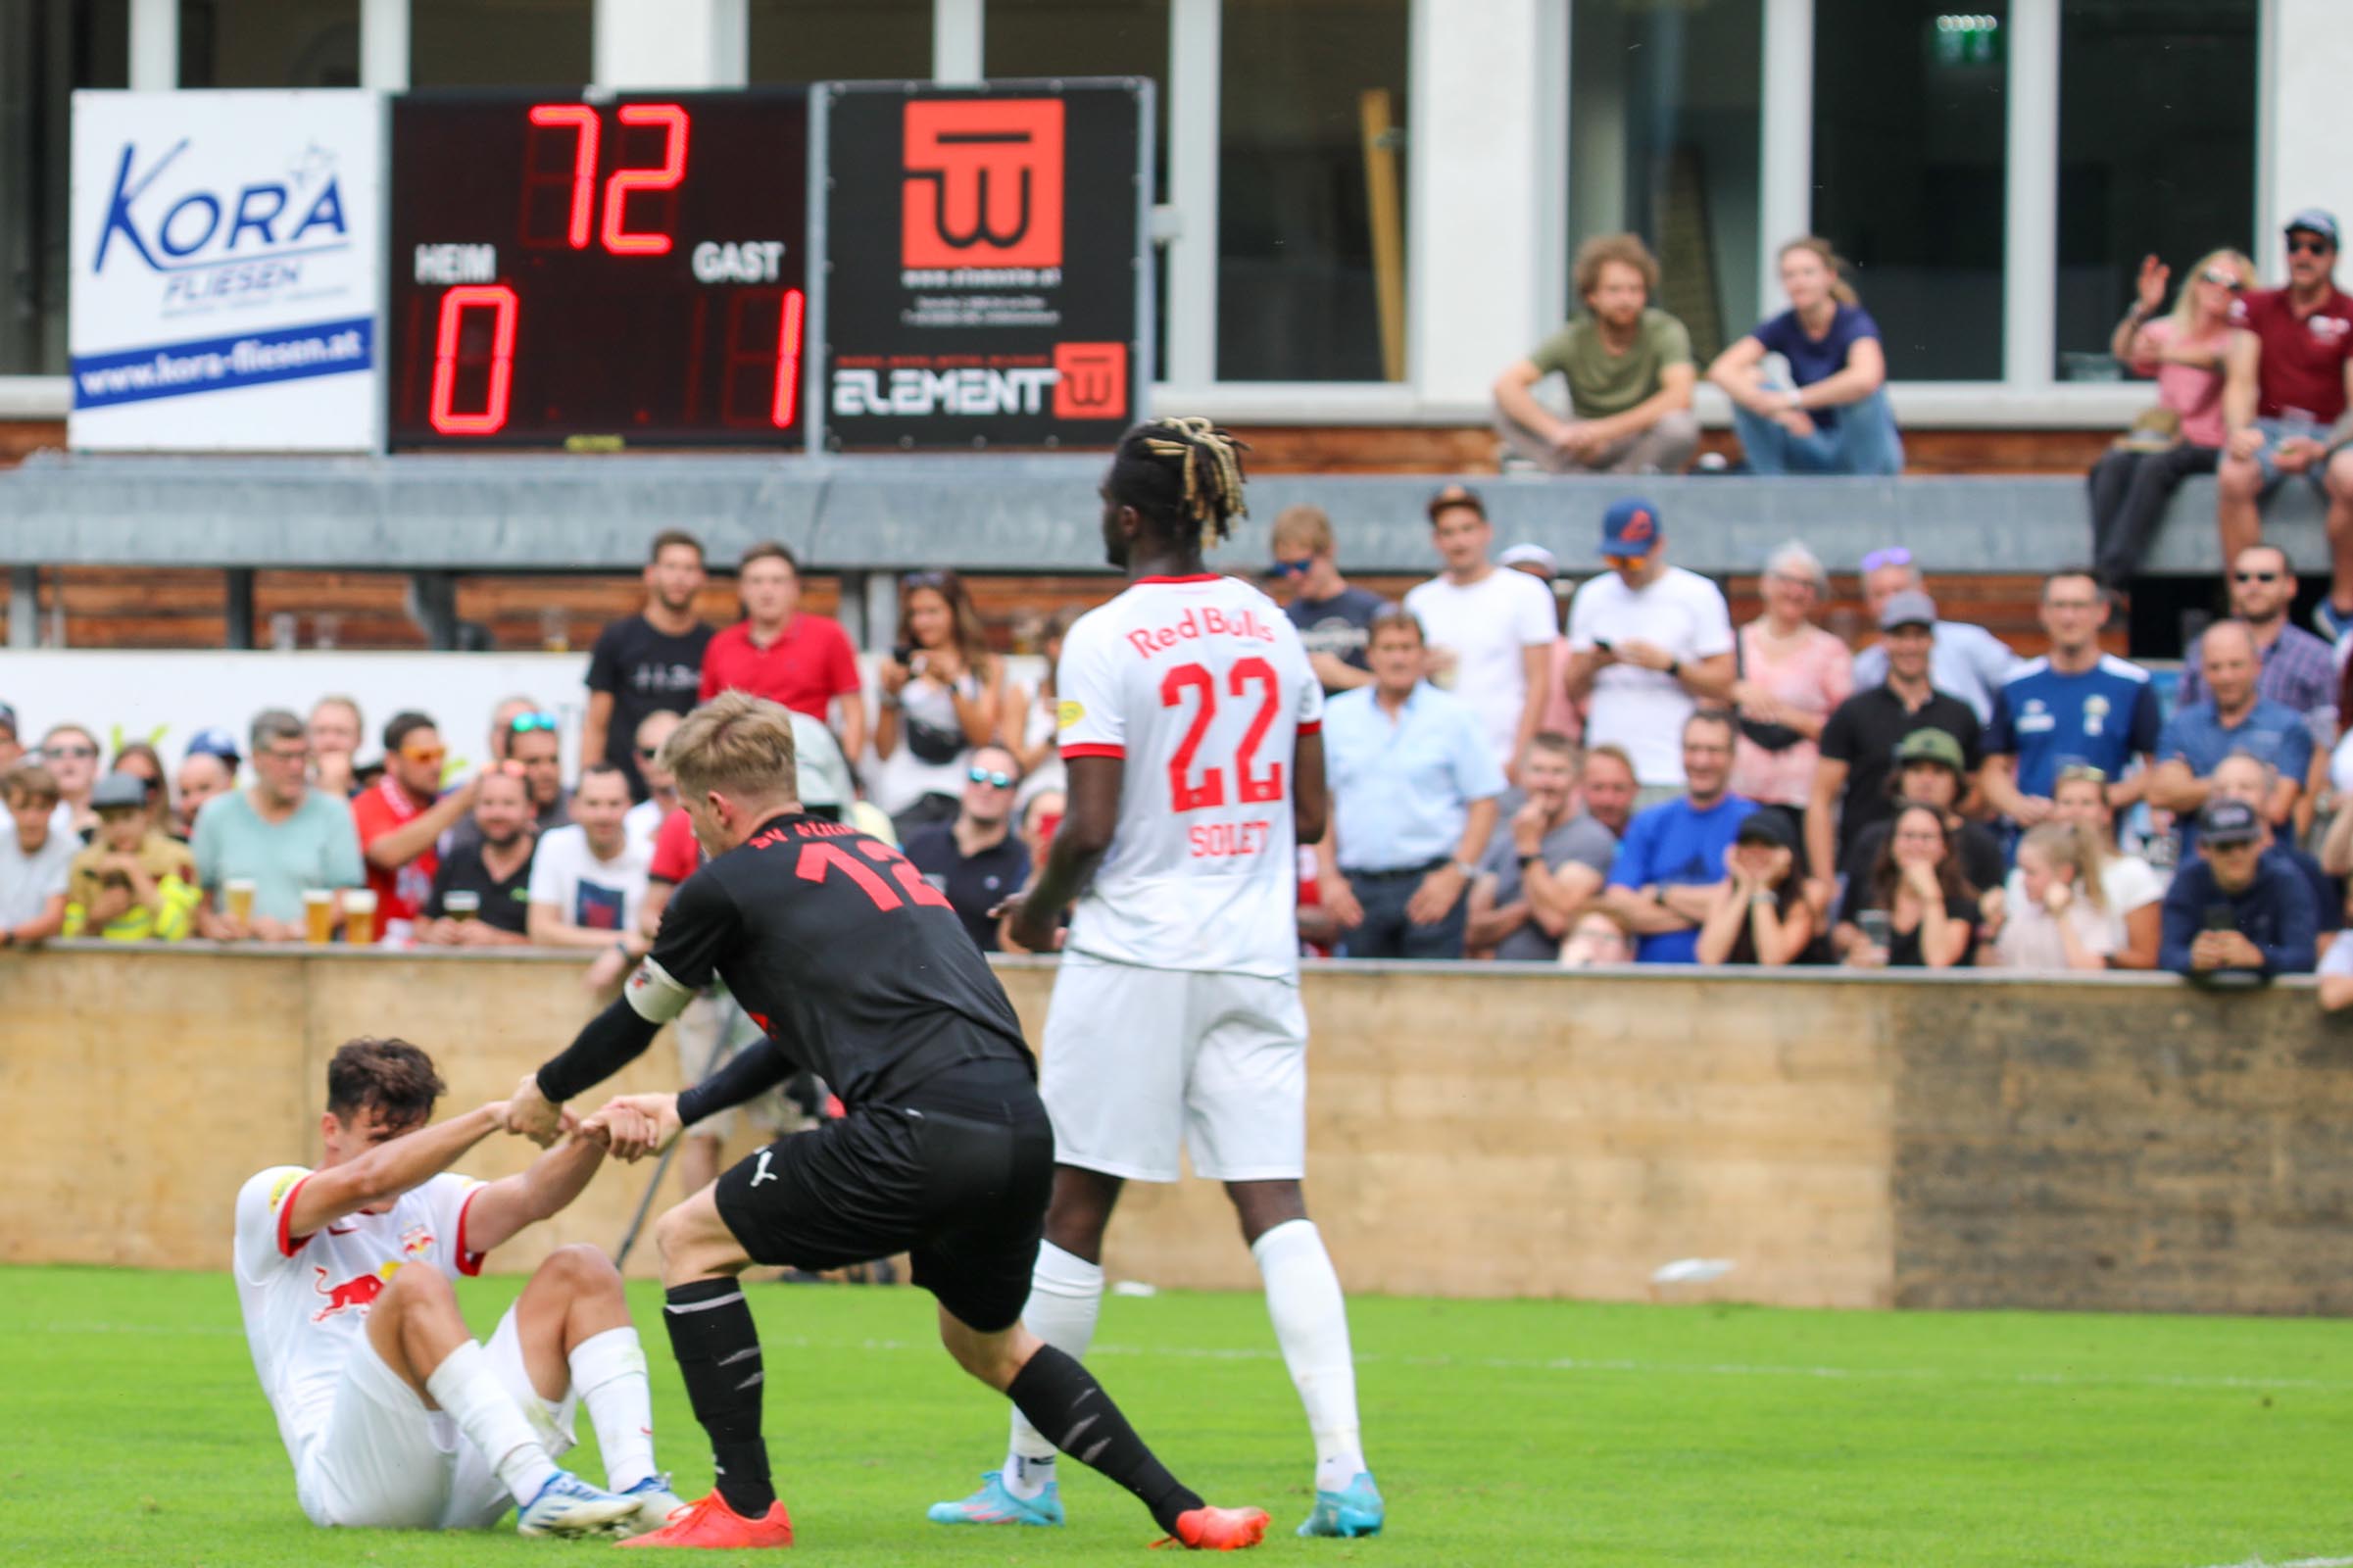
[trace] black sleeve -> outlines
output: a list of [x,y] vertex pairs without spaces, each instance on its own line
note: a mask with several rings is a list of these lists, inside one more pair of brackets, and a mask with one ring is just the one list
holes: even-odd
[[691,993],[706,990],[715,976],[718,958],[738,932],[740,924],[731,896],[708,865],[698,868],[676,891],[663,908],[662,917],[649,959],[669,981]]
[[595,693],[617,694],[621,685],[620,645],[625,632],[625,621],[615,621],[608,624],[600,634],[592,650],[591,661],[585,679],[586,688]]
[[708,1116],[742,1103],[793,1075],[800,1067],[772,1039],[762,1038],[759,1043],[737,1054],[728,1064],[704,1082],[680,1093],[676,1106],[682,1124],[691,1127]]
[[640,1016],[624,999],[617,999],[582,1029],[570,1047],[539,1068],[536,1077],[541,1091],[551,1102],[561,1103],[608,1079],[646,1051],[659,1032],[661,1025]]

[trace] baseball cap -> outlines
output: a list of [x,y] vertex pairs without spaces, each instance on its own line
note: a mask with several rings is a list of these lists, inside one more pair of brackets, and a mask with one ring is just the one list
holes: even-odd
[[2262,835],[2262,823],[2254,809],[2242,801],[2212,801],[2200,811],[2198,819],[2198,837],[2202,843],[2218,846],[2237,845],[2258,842]]
[[1484,519],[1487,515],[1484,501],[1477,491],[1468,486],[1452,482],[1439,489],[1427,503],[1426,514],[1434,525],[1441,513],[1453,507],[1467,507]]
[[1774,847],[1794,850],[1794,839],[1785,818],[1779,810],[1765,809],[1753,812],[1741,820],[1736,834],[1736,843],[1768,845]]
[[1647,556],[1663,542],[1663,527],[1658,509],[1647,500],[1630,497],[1618,501],[1607,510],[1602,520],[1602,540],[1598,553],[1605,556]]
[[1883,631],[1909,625],[1933,626],[1937,618],[1936,603],[1926,592],[1916,589],[1907,589],[1889,596],[1880,614],[1879,625]]
[[1894,757],[1898,767],[1918,760],[1941,763],[1958,774],[1966,772],[1965,757],[1959,741],[1945,730],[1924,726],[1907,734],[1895,746]]
[[148,805],[147,782],[134,774],[117,772],[107,775],[97,783],[90,797],[91,808],[101,811],[112,808],[143,808]]
[[1558,575],[1558,564],[1552,553],[1544,547],[1533,543],[1520,543],[1512,546],[1501,553],[1497,559],[1498,564],[1507,567],[1515,567],[1525,564],[1540,565],[1547,577]]
[[2332,248],[2339,246],[2339,230],[2336,219],[2328,211],[2316,207],[2299,210],[2283,225],[2283,232],[2309,231],[2324,236]]
[[208,755],[218,758],[233,768],[240,759],[240,753],[235,737],[225,728],[214,726],[199,731],[189,742],[185,750],[188,755]]

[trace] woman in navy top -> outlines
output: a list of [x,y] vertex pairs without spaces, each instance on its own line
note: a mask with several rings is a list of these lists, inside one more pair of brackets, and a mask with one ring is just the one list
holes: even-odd
[[[1884,389],[1887,366],[1879,328],[1840,274],[1838,261],[1827,241],[1809,236],[1790,241],[1779,252],[1779,272],[1791,307],[1726,349],[1711,366],[1707,376],[1733,399],[1735,423],[1750,469],[1757,473],[1894,475],[1902,468],[1902,445]],[[1785,358],[1792,386],[1766,375],[1763,363],[1769,353]]]

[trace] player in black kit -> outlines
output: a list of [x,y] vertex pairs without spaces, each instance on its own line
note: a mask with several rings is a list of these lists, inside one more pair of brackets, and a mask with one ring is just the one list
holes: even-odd
[[732,1547],[791,1544],[791,1521],[774,1493],[761,1429],[762,1365],[756,1327],[736,1278],[752,1262],[823,1269],[907,1250],[915,1282],[935,1295],[943,1343],[964,1370],[1004,1393],[1056,1445],[1135,1493],[1172,1539],[1191,1548],[1230,1549],[1258,1544],[1268,1521],[1262,1510],[1208,1507],[1158,1462],[1090,1373],[1020,1324],[1054,1167],[1053,1137],[1015,1012],[945,897],[882,841],[800,811],[790,719],[777,704],[729,692],[690,713],[662,755],[710,859],[672,897],[651,955],[569,1049],[524,1079],[509,1108],[513,1130],[552,1139],[561,1105],[631,1061],[715,974],[768,1037],[710,1080],[676,1095],[620,1096],[590,1118],[624,1158],[657,1150],[701,1117],[742,1102],[805,1066],[822,1075],[848,1106],[846,1116],[762,1148],[659,1220],[667,1326],[695,1414],[712,1440],[717,1489],[629,1544]]

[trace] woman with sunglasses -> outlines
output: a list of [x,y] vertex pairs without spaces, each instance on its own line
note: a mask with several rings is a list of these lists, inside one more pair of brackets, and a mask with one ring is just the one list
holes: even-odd
[[921,826],[954,819],[957,812],[972,750],[996,738],[1002,707],[1002,665],[986,646],[985,630],[967,590],[953,571],[911,573],[902,580],[899,599],[900,645],[879,667],[880,705],[874,747],[882,765],[872,788],[876,804],[889,813],[903,842]]
[[2171,270],[2154,255],[2143,258],[2135,302],[2114,330],[2110,352],[2135,375],[2155,378],[2158,402],[2092,466],[2087,479],[2096,573],[2104,586],[2121,589],[2136,573],[2150,534],[2183,477],[2217,471],[2225,439],[2223,397],[2232,303],[2254,280],[2253,263],[2232,249],[2212,251],[2192,268],[2168,316],[2158,318]]

